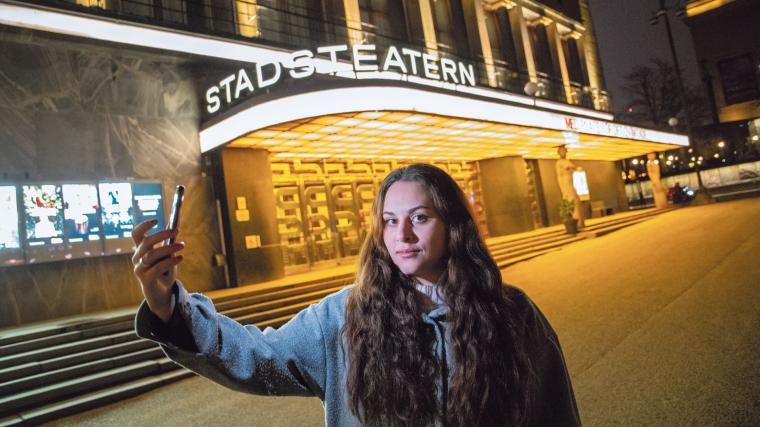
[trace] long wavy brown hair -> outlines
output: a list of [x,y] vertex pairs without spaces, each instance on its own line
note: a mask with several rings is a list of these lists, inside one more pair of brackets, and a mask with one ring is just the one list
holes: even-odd
[[[488,426],[525,424],[533,372],[524,345],[524,329],[502,284],[500,272],[481,239],[464,195],[454,180],[441,169],[428,164],[413,164],[393,171],[384,180],[374,202],[370,232],[362,247],[356,283],[349,296],[343,333],[346,340],[348,361],[347,386],[350,409],[364,425],[429,426],[438,418],[447,426]],[[414,279],[400,272],[392,260],[383,240],[382,210],[388,189],[397,181],[419,181],[430,193],[434,206],[447,227],[445,268],[438,282],[439,291],[449,307],[446,319],[454,360],[450,381],[442,382],[446,403],[440,402],[436,379],[448,376],[447,367],[434,354],[435,329],[422,321],[425,303],[415,288]]]

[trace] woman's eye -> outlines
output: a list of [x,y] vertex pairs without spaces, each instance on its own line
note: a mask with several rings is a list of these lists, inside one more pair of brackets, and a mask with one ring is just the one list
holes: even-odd
[[397,221],[395,218],[385,218],[383,221],[384,224],[389,225],[395,225]]
[[414,215],[412,218],[414,222],[418,223],[422,223],[427,221],[429,217],[425,215],[419,214],[418,215]]

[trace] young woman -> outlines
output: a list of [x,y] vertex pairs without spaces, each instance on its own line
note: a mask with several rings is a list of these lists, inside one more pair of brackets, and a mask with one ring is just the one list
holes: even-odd
[[183,366],[231,388],[263,395],[315,395],[323,401],[327,426],[431,426],[580,425],[580,419],[557,336],[541,313],[519,289],[501,284],[501,274],[481,239],[461,189],[447,173],[431,165],[415,164],[392,171],[383,182],[374,203],[371,229],[362,249],[356,283],[304,310],[280,328],[262,331],[252,325],[243,326],[216,312],[211,301],[200,294],[188,294],[175,278],[181,244],[153,248],[171,233],[166,230],[144,238],[152,223],[141,223],[132,234],[137,245],[133,261],[146,301],[137,312],[136,327],[138,335],[159,342],[168,356]]

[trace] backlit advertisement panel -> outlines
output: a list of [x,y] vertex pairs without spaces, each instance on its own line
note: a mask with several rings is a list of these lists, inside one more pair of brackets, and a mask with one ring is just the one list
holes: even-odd
[[26,236],[27,262],[31,263],[45,261],[64,259],[64,223],[62,193],[60,185],[50,184],[42,184],[38,185],[22,185],[24,221]]
[[64,222],[63,213],[63,205],[60,185],[23,185],[25,225],[28,246],[38,246],[48,244],[63,244],[63,227]]
[[104,245],[105,254],[115,254],[131,252],[133,245],[131,237],[131,232],[134,227],[134,215],[132,189],[131,183],[126,182],[107,182],[98,184],[98,190],[102,214],[103,233],[105,238]]
[[131,232],[134,226],[131,183],[100,183],[98,186],[102,211],[102,215],[105,239],[115,239],[131,237]]
[[0,265],[13,265],[20,264],[24,262],[21,246],[17,197],[16,186],[0,186]]
[[100,240],[100,221],[98,217],[98,198],[96,186],[92,184],[64,184],[62,187],[64,202],[64,215],[65,221],[64,230],[69,243],[74,243],[91,240]]
[[97,188],[95,184],[63,184],[62,189],[64,204],[64,229],[67,242],[66,259],[94,256],[102,254],[102,247],[100,233],[101,231]]

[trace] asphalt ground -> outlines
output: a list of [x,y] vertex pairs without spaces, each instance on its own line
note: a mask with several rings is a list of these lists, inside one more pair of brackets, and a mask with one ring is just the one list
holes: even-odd
[[[584,425],[593,426],[638,425],[655,426],[743,426],[760,425],[760,215],[760,197],[743,200],[679,209],[600,238],[577,242],[558,251],[504,269],[504,280],[525,290],[547,316],[560,337]],[[56,421],[53,425],[146,425],[185,426],[195,425],[320,426],[324,421],[320,400],[313,398],[276,398],[253,396],[231,391],[202,378],[191,378],[125,401]]]

